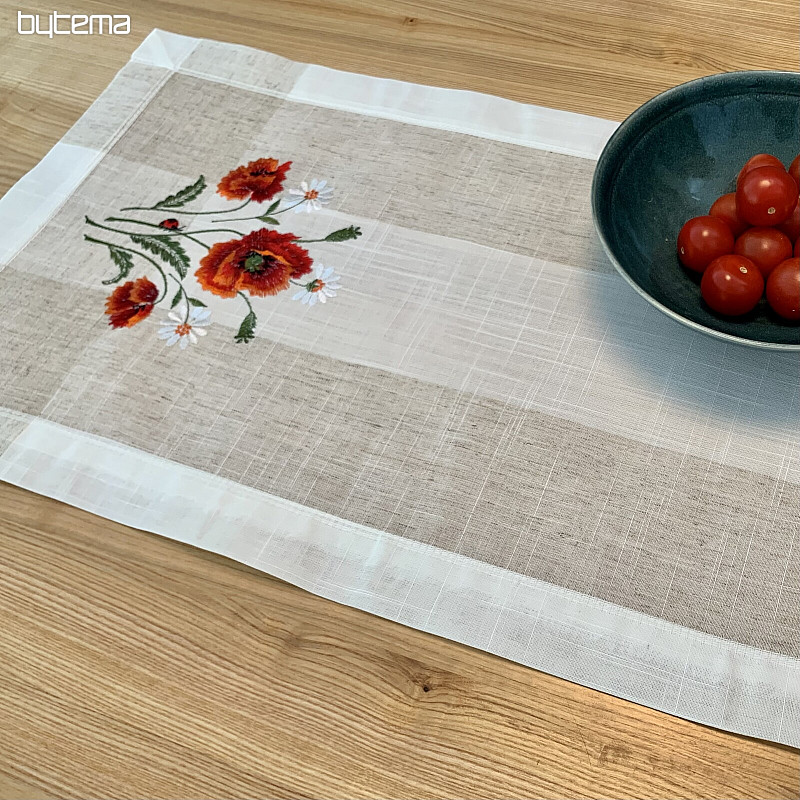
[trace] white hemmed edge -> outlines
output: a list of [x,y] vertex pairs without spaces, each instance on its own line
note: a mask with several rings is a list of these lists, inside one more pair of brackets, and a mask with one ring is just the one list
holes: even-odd
[[106,88],[65,135],[34,168],[20,178],[0,200],[0,271],[46,224],[89,174],[118,139],[131,125],[170,75],[194,49],[200,40],[153,30],[134,52],[129,60],[150,66],[166,68],[169,72],[158,77],[154,76],[132,114],[124,116],[103,143],[89,148],[68,140],[76,128],[98,113],[107,94],[118,90],[115,82],[126,68],[119,70]]
[[514,660],[547,673],[697,722],[794,746],[800,745],[800,661],[715,637],[423,544],[359,525],[124,445],[10,411],[0,415],[13,424],[28,423],[0,458],[0,479],[113,520],[224,555],[288,581],[321,596]]
[[2,235],[0,242],[0,270],[34,236],[43,225],[75,190],[97,161],[100,154],[99,150],[59,141],[36,166],[22,177],[0,200],[0,228]]
[[[131,448],[40,420],[0,411],[5,420],[27,419],[27,426],[0,458],[0,479],[113,520],[216,552],[285,579],[319,595],[496,654],[558,676],[681,717],[743,734],[800,746],[800,662],[688,629],[445,551],[351,523]],[[286,98],[588,158],[597,158],[617,123],[581,115],[525,105],[489,95],[421,86],[308,65]],[[0,201],[0,268],[31,239],[75,189],[171,73],[177,71],[202,40],[153,30],[130,60],[170,71],[156,82],[136,113],[124,121],[102,148],[89,148],[60,141],[33,170],[17,182]]]
[[171,33],[154,28],[130,56],[130,61],[173,70],[178,70],[185,60],[193,51],[201,40],[196,38]]
[[287,96],[289,100],[422,126],[431,127],[532,148],[593,160],[598,159],[608,139],[617,128],[618,123],[580,114],[520,103],[499,97],[470,91],[427,86],[345,72],[309,64]]
[[[597,159],[618,123],[589,116],[524,104],[498,97],[474,92],[433,87],[345,72],[315,65],[306,65],[289,92],[269,91],[258,85],[234,82],[209,67],[201,71],[183,69],[184,62],[205,40],[154,29],[131,55],[130,62],[169,70],[168,74],[154,82],[146,99],[150,99],[171,73],[180,72],[286,98],[290,101],[315,105],[427,127],[431,127],[589,159]],[[30,241],[81,183],[117,139],[130,125],[145,105],[145,101],[132,117],[125,120],[102,147],[88,148],[62,140],[0,199],[0,270]],[[218,47],[251,53],[255,59],[260,53],[273,59],[277,57],[262,51],[236,44],[214,43]],[[92,105],[78,122],[92,113]],[[217,56],[210,64],[223,63]]]
[[[288,92],[275,91],[253,83],[231,81],[222,69],[214,70],[214,65],[224,63],[217,49],[213,60],[201,70],[181,67],[188,55],[205,41],[154,29],[133,55],[132,60],[234,85],[238,87],[282,97],[292,101],[472,135],[487,139],[596,160],[619,123],[595,117],[527,104],[477,92],[429,86],[347,72],[316,65],[307,65]],[[262,53],[274,60],[277,56],[242,45],[215,42],[215,47],[252,53],[254,60]]]

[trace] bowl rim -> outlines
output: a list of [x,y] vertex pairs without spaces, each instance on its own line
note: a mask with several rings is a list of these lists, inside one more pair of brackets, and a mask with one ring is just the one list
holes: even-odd
[[[781,351],[800,351],[800,344],[768,342],[739,336],[724,332],[687,318],[657,300],[640,286],[628,273],[618,261],[598,222],[599,186],[603,166],[613,145],[626,134],[630,123],[634,123],[657,105],[663,105],[673,94],[682,93],[686,88],[705,83],[723,83],[730,79],[757,78],[767,75],[800,78],[800,73],[785,70],[748,70],[719,73],[700,77],[665,90],[646,101],[621,122],[606,143],[596,164],[591,187],[591,198],[592,216],[595,230],[606,254],[617,271],[636,292],[658,310],[693,330],[709,335],[727,342],[766,350]],[[610,180],[606,174],[605,181]]]

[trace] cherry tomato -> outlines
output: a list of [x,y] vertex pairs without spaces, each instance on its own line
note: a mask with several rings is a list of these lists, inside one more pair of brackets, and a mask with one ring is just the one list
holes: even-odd
[[764,290],[764,278],[754,263],[744,256],[736,255],[724,255],[714,260],[704,272],[701,282],[701,293],[704,300],[714,311],[727,316],[739,316],[752,310],[762,297]]
[[744,256],[752,261],[766,278],[774,268],[792,255],[792,244],[790,239],[783,233],[776,228],[762,227],[755,227],[747,230],[736,241],[734,250],[735,254]]
[[764,153],[753,155],[745,164],[738,175],[737,182],[737,187],[743,176],[749,172],[760,167],[769,166],[779,168],[785,171],[784,165],[776,156]]
[[795,243],[793,253],[794,257],[800,257],[800,239],[798,239]]
[[800,189],[800,154],[791,162],[788,172],[795,180]]
[[739,182],[736,193],[737,214],[742,218],[754,226],[770,226],[782,223],[789,217],[798,199],[798,186],[785,170],[774,167],[759,167],[746,173]]
[[735,241],[733,234],[727,224],[719,218],[710,216],[699,216],[688,221],[682,228],[678,237],[678,253],[680,261],[688,268],[697,272],[702,272],[713,260],[721,255],[732,253]]
[[776,313],[787,320],[796,321],[800,320],[800,258],[794,257],[785,261],[773,270],[767,282],[766,293],[768,303]]
[[715,201],[710,210],[709,215],[721,219],[726,222],[731,229],[735,237],[739,236],[749,227],[748,223],[740,219],[736,210],[736,197],[735,193],[729,193],[722,196]]
[[794,240],[800,236],[800,202],[799,200],[787,220],[776,227],[788,236],[790,240]]

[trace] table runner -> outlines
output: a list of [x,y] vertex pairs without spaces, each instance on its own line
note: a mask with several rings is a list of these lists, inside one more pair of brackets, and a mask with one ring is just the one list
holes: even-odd
[[615,123],[472,93],[432,88],[298,64],[259,50],[153,31],[97,101],[37,167],[0,200],[0,363],[7,382],[0,389],[0,478],[123,523],[219,552],[330,598],[673,714],[742,733],[800,746],[800,362],[796,355],[736,347],[686,329],[648,306],[614,273],[593,235],[588,193],[596,160]]

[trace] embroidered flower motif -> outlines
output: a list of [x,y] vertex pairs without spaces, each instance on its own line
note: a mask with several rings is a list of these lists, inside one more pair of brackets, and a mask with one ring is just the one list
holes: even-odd
[[217,189],[218,193],[224,197],[232,200],[248,198],[255,202],[262,202],[271,198],[280,192],[287,173],[291,165],[291,161],[279,165],[278,160],[271,158],[261,158],[250,162],[245,166],[237,167],[222,178],[219,183]]
[[292,298],[312,307],[318,302],[325,303],[328,298],[337,296],[337,290],[341,288],[339,276],[335,274],[333,268],[317,265],[315,278],[303,286],[301,290],[295,293]]
[[241,290],[253,296],[273,295],[290,287],[290,279],[296,279],[311,272],[312,260],[305,249],[293,243],[298,237],[291,233],[282,234],[275,230],[263,228],[237,239],[213,245],[207,255],[201,259],[199,268],[195,274],[202,287],[222,297],[233,297]]
[[133,281],[129,281],[117,287],[107,299],[105,312],[109,317],[109,325],[113,328],[131,327],[148,317],[152,311],[158,295],[158,289],[148,278],[142,277]]
[[185,349],[189,343],[196,344],[199,336],[204,336],[208,333],[204,328],[210,324],[210,311],[206,308],[191,308],[187,317],[185,306],[180,306],[175,310],[170,312],[160,328],[158,334],[158,338],[166,341],[167,347],[178,343],[181,349]]
[[[239,297],[244,316],[233,338],[236,343],[249,343],[257,335],[259,308],[251,298],[274,296],[294,285],[297,289],[292,298],[310,307],[336,296],[341,280],[332,269],[318,265],[312,278],[313,260],[303,245],[346,242],[361,237],[360,227],[352,225],[310,238],[278,232],[285,211],[319,211],[330,202],[334,192],[325,180],[313,179],[280,197],[292,161],[281,163],[275,158],[260,158],[232,170],[217,183],[217,192],[227,199],[243,201],[219,212],[191,207],[209,187],[203,175],[156,202],[123,207],[124,212],[158,213],[157,217],[108,216],[100,223],[87,216],[84,222],[93,229],[83,237],[88,242],[106,248],[114,272],[102,282],[116,287],[106,301],[105,312],[113,328],[132,327],[150,315],[155,305],[167,302],[173,309],[160,325],[158,335],[169,347],[177,343],[182,350],[205,334],[210,315],[202,300],[188,297],[184,282],[196,256],[200,259],[194,274],[201,288],[223,298]],[[126,280],[134,269],[146,263],[159,272],[164,284],[162,292],[147,278]],[[185,216],[213,215],[208,227],[187,231],[174,213]],[[253,220],[272,226],[245,233],[230,225]],[[272,200],[254,216],[235,216],[245,205]],[[201,238],[224,233],[235,238],[222,242]],[[170,279],[177,284],[177,293],[170,294]],[[212,227],[223,222],[227,227]],[[206,252],[197,252],[195,244]]]
[[333,194],[333,188],[327,186],[327,180],[312,179],[310,183],[302,181],[299,189],[291,189],[286,193],[290,196],[284,202],[287,208],[293,208],[296,214],[303,211],[309,212],[317,211],[330,202]]

